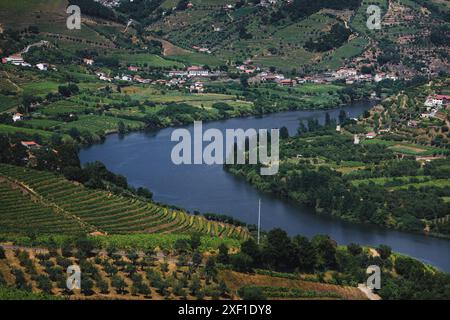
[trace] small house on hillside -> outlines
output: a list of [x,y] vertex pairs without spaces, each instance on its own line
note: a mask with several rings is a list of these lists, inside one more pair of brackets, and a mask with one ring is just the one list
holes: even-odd
[[366,134],[366,138],[369,139],[373,139],[378,135],[374,132],[370,132]]
[[15,113],[12,118],[12,120],[15,122],[24,120],[23,119],[23,114],[19,113]]
[[41,145],[40,145],[34,141],[21,141],[21,145],[30,150],[36,149],[40,149],[41,147]]
[[39,63],[35,65],[37,66],[36,67],[40,70],[43,71],[47,71],[49,66],[47,65],[49,64],[43,63]]
[[94,60],[93,59],[85,58],[83,60],[84,64],[91,66],[94,64]]

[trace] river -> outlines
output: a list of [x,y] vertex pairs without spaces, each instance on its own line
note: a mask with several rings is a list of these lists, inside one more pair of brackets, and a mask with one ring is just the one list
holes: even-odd
[[[292,235],[301,234],[309,237],[319,234],[328,234],[340,244],[356,243],[373,246],[384,244],[391,246],[393,250],[422,260],[450,273],[450,241],[421,235],[382,229],[377,227],[346,223],[336,219],[317,215],[310,209],[260,192],[244,181],[224,171],[221,165],[174,165],[171,160],[171,150],[176,143],[169,140],[174,128],[167,128],[154,132],[141,132],[131,133],[124,136],[109,135],[104,143],[91,146],[80,151],[80,158],[83,163],[100,160],[112,171],[126,176],[130,184],[136,187],[145,186],[153,192],[155,201],[175,205],[191,211],[210,212],[226,214],[251,224],[257,224],[258,198],[262,201],[261,218],[261,227],[267,231],[278,226]],[[263,117],[238,118],[207,123],[203,123],[203,129],[216,128],[220,130],[242,128],[268,129],[286,126],[291,134],[295,133],[300,120],[317,119],[323,123],[326,111],[295,111],[267,115]],[[343,107],[350,117],[357,117],[372,106],[367,102],[359,102]],[[341,109],[328,110],[332,118],[337,118]],[[186,126],[191,132],[194,126]]]

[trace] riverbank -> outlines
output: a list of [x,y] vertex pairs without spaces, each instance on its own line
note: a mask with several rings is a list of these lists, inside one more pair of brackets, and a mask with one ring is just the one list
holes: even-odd
[[[335,123],[308,129],[297,136],[286,139],[280,143],[280,173],[275,176],[260,176],[254,166],[244,165],[224,165],[227,171],[243,179],[259,190],[307,206],[316,214],[335,217],[351,223],[370,224],[386,228],[449,239],[450,235],[445,234],[444,238],[439,232],[428,231],[434,219],[445,218],[449,210],[448,206],[441,198],[445,193],[441,186],[446,180],[436,179],[433,172],[441,170],[439,165],[446,166],[445,159],[439,163],[433,163],[433,170],[429,169],[430,165],[423,167],[414,160],[399,160],[393,152],[385,146],[375,146],[365,143],[355,144],[351,134],[335,131]],[[423,212],[424,201],[431,214],[427,215]],[[426,184],[426,191],[420,184]],[[427,197],[434,201],[426,201]]]
[[275,109],[271,108],[264,109],[248,108],[244,110],[233,110],[236,112],[231,112],[231,110],[221,110],[218,106],[216,110],[203,110],[204,112],[198,112],[185,106],[180,108],[180,106],[174,105],[175,110],[170,111],[173,114],[179,112],[178,116],[183,115],[175,120],[165,121],[154,118],[147,118],[140,116],[134,116],[123,114],[119,115],[107,112],[106,117],[117,116],[125,120],[143,122],[145,127],[134,126],[126,127],[121,131],[119,126],[116,128],[112,128],[98,135],[98,139],[90,140],[80,140],[80,146],[84,148],[98,143],[102,143],[109,135],[115,134],[119,134],[123,135],[136,132],[155,132],[167,128],[174,128],[187,126],[191,125],[194,121],[212,122],[217,121],[223,121],[231,119],[244,119],[250,117],[262,117],[273,114],[287,112],[303,111],[308,112],[334,110],[348,105],[362,103],[368,103],[375,106],[379,99],[371,99],[364,97],[363,99],[355,100],[348,103],[343,102],[336,104],[333,102],[328,105],[320,107],[310,107],[299,108],[295,105],[289,106],[280,106]]
[[[135,132],[123,136],[115,135],[108,136],[104,143],[91,146],[80,151],[80,160],[84,163],[100,160],[112,171],[126,176],[132,186],[144,186],[152,190],[156,202],[169,203],[193,212],[197,211],[203,213],[214,212],[231,216],[248,224],[257,224],[258,200],[262,199],[261,227],[266,230],[278,227],[283,229],[292,235],[300,234],[311,237],[317,234],[328,234],[340,244],[346,244],[354,242],[377,247],[381,242],[389,245],[396,251],[412,256],[450,272],[450,256],[442,253],[449,253],[450,241],[375,227],[348,223],[333,218],[317,215],[308,208],[284,201],[265,193],[259,192],[248,184],[223,170],[222,166],[175,166],[170,159],[171,150],[175,144],[169,141],[173,128],[166,128],[155,132]],[[331,119],[337,119],[341,109],[345,110],[349,118],[356,118],[372,107],[370,104],[357,103],[343,108],[325,111],[300,111],[272,114],[261,117],[237,118],[220,121],[204,123],[204,129],[215,128],[221,130],[237,128],[248,129],[272,128],[286,126],[291,135],[296,132],[300,120],[316,119],[323,124],[325,120],[325,113],[329,112]],[[191,125],[185,129],[193,130]]]

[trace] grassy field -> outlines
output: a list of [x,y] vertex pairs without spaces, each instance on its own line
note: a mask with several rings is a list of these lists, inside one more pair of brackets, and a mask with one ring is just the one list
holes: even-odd
[[9,96],[1,95],[0,93],[0,112],[3,112],[11,109],[16,107],[20,102],[19,103],[19,98],[15,96]]
[[387,183],[398,182],[396,183],[405,184],[409,184],[410,179],[416,179],[420,181],[425,180],[426,176],[404,176],[400,177],[390,178],[385,177],[377,178],[364,179],[356,180],[352,180],[351,183],[354,186],[359,186],[367,184],[374,184],[378,185],[383,186]]
[[60,127],[64,130],[68,130],[72,128],[77,128],[80,132],[86,130],[90,132],[96,133],[101,131],[107,134],[113,132],[117,132],[118,128],[118,124],[121,120],[124,123],[126,128],[130,130],[138,130],[144,128],[144,123],[137,121],[129,120],[107,116],[81,115],[78,120],[71,122],[66,123]]
[[22,123],[24,123],[31,126],[34,129],[47,130],[51,130],[58,126],[59,126],[63,123],[62,122],[54,120],[42,119],[30,119],[32,120],[27,120]]
[[436,154],[440,154],[446,151],[443,149],[434,147],[408,143],[401,142],[389,140],[385,140],[376,138],[374,139],[369,139],[362,142],[364,144],[378,144],[386,146],[393,151],[396,152],[409,155],[422,156],[426,156]]
[[407,184],[400,186],[394,187],[391,189],[409,189],[407,188],[413,187],[418,189],[424,187],[448,188],[450,187],[450,179],[432,179],[434,180],[424,182],[412,183]]
[[56,102],[55,102],[48,105],[43,108],[39,109],[43,114],[51,116],[64,114],[75,113],[82,113],[89,108],[80,104],[70,100],[61,100]]
[[174,68],[176,69],[184,67],[184,64],[179,62],[165,59],[157,55],[153,54],[149,54],[139,53],[135,54],[123,53],[124,54],[118,53],[112,54],[107,57],[113,57],[118,59],[122,63],[128,65],[144,66],[145,65],[149,67],[160,68]]
[[37,135],[43,139],[44,141],[50,139],[52,133],[47,131],[35,129],[18,127],[8,125],[0,124],[0,133],[13,135],[20,134],[30,139]]

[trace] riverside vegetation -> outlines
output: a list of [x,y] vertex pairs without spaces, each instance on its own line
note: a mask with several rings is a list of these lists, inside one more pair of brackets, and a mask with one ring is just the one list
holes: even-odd
[[[263,233],[260,246],[254,242],[254,228],[229,217],[211,214],[190,214],[181,208],[153,202],[151,190],[130,186],[125,177],[112,173],[100,162],[80,166],[78,154],[80,146],[100,142],[109,134],[189,124],[196,120],[213,120],[291,110],[326,109],[375,95],[394,99],[401,92],[429,81],[421,75],[405,80],[347,84],[340,80],[329,83],[306,83],[291,88],[272,83],[253,83],[249,77],[235,71],[235,67],[253,55],[257,66],[294,77],[350,65],[363,70],[351,60],[366,51],[382,53],[365,72],[374,73],[392,68],[388,61],[401,62],[417,71],[425,67],[408,58],[405,50],[396,55],[395,36],[406,30],[383,34],[381,39],[360,29],[367,1],[318,1],[312,6],[303,1],[293,1],[294,11],[283,5],[271,9],[256,7],[252,1],[237,1],[230,28],[221,37],[195,25],[208,25],[213,16],[221,25],[227,23],[229,14],[214,1],[194,1],[194,10],[188,11],[187,1],[181,0],[172,11],[173,1],[136,1],[111,9],[90,0],[17,1],[0,1],[0,49],[5,56],[21,52],[25,60],[33,64],[47,62],[48,70],[0,64],[0,299],[270,299],[274,298],[313,299],[363,299],[367,297],[355,287],[365,282],[367,265],[376,264],[382,268],[382,289],[377,292],[383,299],[450,299],[450,276],[414,259],[391,252],[390,247],[366,248],[356,244],[339,246],[325,234],[309,239],[300,236],[290,237],[280,229]],[[385,116],[370,114],[365,115],[364,123],[356,123],[342,115],[343,134],[335,133],[335,124],[328,119],[324,128],[313,122],[301,126],[299,137],[283,136],[281,174],[268,181],[254,174],[252,167],[228,168],[231,172],[243,176],[260,188],[310,205],[320,212],[336,215],[351,221],[376,224],[397,229],[448,235],[448,160],[442,159],[422,166],[410,159],[395,160],[395,150],[444,155],[449,143],[433,122],[422,147],[409,145],[418,141],[384,138],[353,145],[349,134],[381,129]],[[185,86],[171,87],[160,81],[169,70],[185,68],[199,64],[206,70],[226,73],[226,80],[213,78],[203,81],[204,93],[195,93]],[[421,26],[433,32],[433,43],[415,43],[420,47],[432,45],[435,61],[446,57],[439,48],[446,45],[445,30],[437,26],[447,15],[439,2],[403,1],[416,8],[415,2],[423,4],[431,13]],[[88,16],[81,29],[72,33],[65,27],[66,9],[68,3],[80,5]],[[70,264],[78,264],[84,274],[81,291],[68,291],[65,286],[65,270]],[[101,81],[97,73],[108,75],[129,74],[150,80],[148,85],[119,79],[109,82]],[[194,38],[219,51],[224,55],[192,52]],[[171,29],[186,20],[190,24],[184,30],[195,37]],[[327,48],[325,29],[338,36]],[[179,47],[161,39],[168,32]],[[35,141],[41,147],[27,148],[21,142]],[[345,23],[347,9],[354,15],[347,28]],[[16,112],[22,113],[22,120],[14,122],[11,115]],[[124,23],[131,18],[138,22],[125,29]],[[201,9],[206,12],[205,21],[196,18]],[[306,32],[293,40],[296,28]],[[48,45],[23,48],[46,40]],[[82,62],[87,58],[95,59],[94,66]],[[257,37],[263,24],[265,40]],[[379,0],[378,4],[384,8],[388,2]],[[229,47],[229,43],[238,43],[237,49]],[[290,69],[297,62],[300,70]]]

